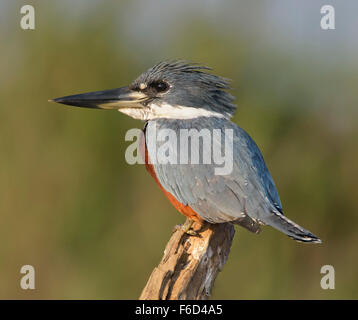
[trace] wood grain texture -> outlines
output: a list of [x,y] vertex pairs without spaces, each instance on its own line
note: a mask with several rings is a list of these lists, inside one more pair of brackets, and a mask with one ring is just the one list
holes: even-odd
[[159,264],[153,271],[139,299],[144,300],[204,300],[209,299],[214,282],[219,271],[221,271],[228,257],[233,238],[235,231],[233,225],[229,223],[217,224],[212,224],[206,223],[202,224],[195,222],[192,228],[198,232],[199,236],[192,236],[187,234],[180,230],[174,232],[165,249],[163,257]]

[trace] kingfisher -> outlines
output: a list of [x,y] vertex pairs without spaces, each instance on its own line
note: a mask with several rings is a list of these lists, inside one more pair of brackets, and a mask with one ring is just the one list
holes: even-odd
[[[180,60],[160,62],[143,73],[128,86],[114,89],[78,94],[57,98],[50,101],[77,107],[104,109],[115,109],[131,117],[146,122],[143,131],[145,167],[165,195],[177,210],[188,218],[181,229],[188,234],[197,235],[192,228],[193,222],[204,223],[231,223],[239,225],[255,233],[259,233],[262,225],[268,225],[301,242],[322,243],[319,238],[284,215],[279,195],[259,148],[249,134],[230,120],[236,111],[233,96],[228,92],[230,88],[228,79],[214,75],[209,67]],[[211,135],[211,148],[204,148],[204,142],[191,149],[191,154],[196,152],[200,159],[198,163],[186,162],[150,161],[156,158],[156,151],[165,143],[167,148],[177,154],[180,144],[176,141],[155,139],[155,135],[148,133],[154,130],[167,130],[179,136],[182,130],[194,130]],[[213,162],[203,161],[204,156],[212,155],[215,148],[221,152],[224,150],[221,138],[227,131],[231,132],[228,139],[232,148],[231,153],[232,159],[231,170],[223,174],[216,174],[217,165]],[[213,134],[213,130],[219,133],[219,138]]]

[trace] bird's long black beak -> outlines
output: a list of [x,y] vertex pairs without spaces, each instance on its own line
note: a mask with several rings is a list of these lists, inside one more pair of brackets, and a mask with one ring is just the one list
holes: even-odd
[[145,94],[138,91],[132,90],[128,87],[123,87],[121,88],[113,89],[109,90],[92,92],[62,97],[53,99],[48,101],[64,104],[72,106],[90,108],[108,109],[135,108],[139,108],[143,106],[141,103],[145,101],[148,98]]

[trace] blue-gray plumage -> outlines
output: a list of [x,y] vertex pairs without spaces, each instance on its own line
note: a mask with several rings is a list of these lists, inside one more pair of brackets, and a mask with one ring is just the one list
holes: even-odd
[[[280,199],[274,183],[261,154],[256,144],[246,132],[229,120],[236,109],[231,95],[225,91],[229,87],[226,79],[207,73],[208,68],[183,62],[176,62],[162,62],[151,68],[136,79],[129,87],[70,96],[56,99],[53,101],[75,106],[110,109],[114,108],[134,118],[146,121],[146,137],[147,155],[149,159],[155,159],[159,148],[164,144],[175,153],[178,160],[181,150],[178,143],[171,144],[170,140],[160,141],[147,133],[164,129],[173,131],[179,137],[182,130],[202,130],[209,129],[211,134],[216,128],[220,130],[222,140],[212,137],[212,147],[209,151],[200,144],[195,152],[199,152],[201,163],[164,164],[154,160],[150,167],[151,173],[171,202],[178,208],[178,203],[187,209],[178,210],[185,214],[188,208],[202,219],[211,223],[234,222],[256,233],[260,231],[260,224],[272,226],[298,241],[320,243],[320,239],[284,216]],[[233,163],[231,172],[224,175],[215,174],[215,163],[203,163],[203,158],[216,147],[223,152],[224,130],[230,130],[233,134],[231,139]]]

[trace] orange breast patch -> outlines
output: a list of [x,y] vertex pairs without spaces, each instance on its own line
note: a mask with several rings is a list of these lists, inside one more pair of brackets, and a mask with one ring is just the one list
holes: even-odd
[[157,177],[155,172],[154,167],[148,160],[148,153],[145,142],[145,141],[144,137],[141,142],[141,149],[145,151],[141,153],[143,154],[144,152],[145,156],[145,163],[146,169],[150,174],[158,185],[162,191],[169,200],[174,207],[181,213],[187,217],[197,222],[203,223],[203,219],[200,217],[198,213],[193,210],[190,206],[186,205],[185,205],[180,202],[169,192],[164,189],[160,183]]

